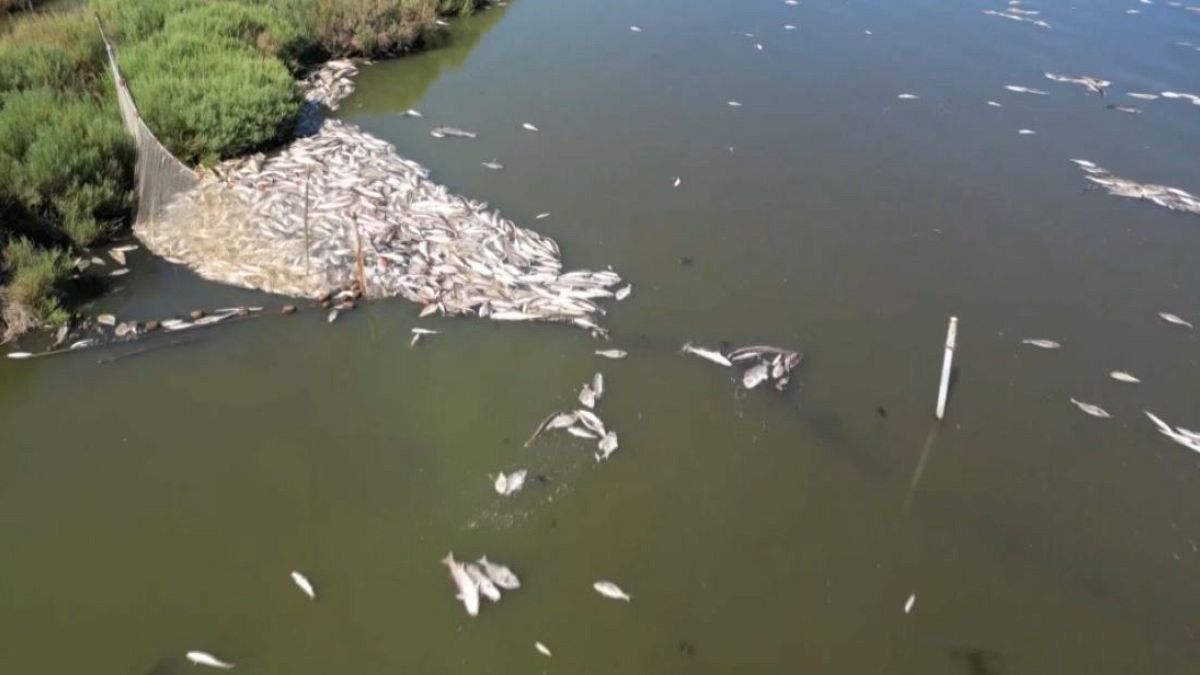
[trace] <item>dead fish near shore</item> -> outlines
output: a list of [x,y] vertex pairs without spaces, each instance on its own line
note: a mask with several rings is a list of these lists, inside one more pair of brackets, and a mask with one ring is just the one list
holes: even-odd
[[422,113],[414,109],[408,109],[401,114],[406,117],[419,118],[423,117]]
[[615,360],[624,358],[628,355],[626,351],[618,349],[606,349],[604,350],[596,350],[593,354],[606,358]]
[[1194,328],[1192,323],[1172,313],[1160,312],[1158,317],[1169,323],[1186,327],[1190,329]]
[[1046,72],[1044,74],[1046,78],[1056,82],[1075,84],[1082,86],[1090,93],[1097,93],[1104,97],[1106,89],[1112,85],[1110,81],[1088,76],[1084,76],[1072,77],[1054,73]]
[[1084,413],[1097,418],[1110,418],[1111,416],[1106,410],[1096,405],[1080,401],[1070,397],[1070,402],[1072,403]]
[[498,162],[494,160],[480,163],[481,165],[491,170],[503,170],[504,166]]
[[117,269],[110,272],[108,276],[112,277],[116,277],[123,276],[129,273],[130,270],[127,268],[120,268],[122,269]]
[[197,650],[186,652],[186,659],[194,665],[200,665],[220,669],[233,669],[235,664],[223,661],[209,653]]
[[440,331],[416,327],[411,329],[413,336],[410,342],[410,347],[415,346],[419,341],[427,336],[440,334]]
[[1177,443],[1197,452],[1200,452],[1200,432],[1193,431],[1182,427],[1173,427],[1149,411],[1144,411],[1147,416],[1155,425],[1161,433]]
[[1113,371],[1109,374],[1111,378],[1117,381],[1125,383],[1141,383],[1140,379],[1127,372],[1121,371]]
[[300,590],[311,599],[315,600],[315,590],[312,584],[306,576],[297,571],[292,571],[290,574],[291,579]]
[[14,351],[6,354],[6,357],[10,359],[17,360],[27,359],[32,357],[35,355],[29,352]]
[[1039,95],[1048,95],[1048,92],[1039,89],[1017,85],[1005,85],[1005,89],[1012,92]]
[[687,342],[681,348],[681,354],[690,354],[725,367],[731,367],[732,363],[729,359],[718,351],[694,346],[691,342]]
[[632,598],[615,583],[607,580],[595,581],[593,585],[594,590],[601,595],[607,598],[630,602]]
[[111,314],[101,314],[96,317],[97,324],[110,327],[116,325],[117,321],[115,316]]
[[126,265],[126,257],[124,251],[113,249],[109,251],[110,257],[116,262],[122,266]]
[[436,138],[443,138],[452,137],[472,139],[477,137],[476,133],[448,126],[437,126],[429,133]]
[[455,597],[462,602],[469,616],[473,617],[478,615],[480,603],[479,598],[480,594],[478,585],[468,572],[463,564],[455,560],[452,551],[440,562],[447,566],[452,580],[458,592]]
[[1042,349],[1051,350],[1062,348],[1059,342],[1052,340],[1038,338],[1040,339],[1023,339],[1021,343]]

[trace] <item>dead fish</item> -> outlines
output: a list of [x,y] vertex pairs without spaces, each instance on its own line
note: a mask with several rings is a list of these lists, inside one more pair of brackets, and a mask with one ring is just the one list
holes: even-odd
[[631,602],[631,596],[622,590],[618,585],[613,582],[604,580],[594,582],[593,587],[595,591],[607,598],[621,600],[627,602]]
[[573,425],[578,419],[577,413],[569,413],[555,412],[548,416],[535,430],[532,436],[523,444],[527,447],[532,444],[541,433],[547,430],[560,429],[567,428]]
[[619,349],[607,349],[603,350],[596,350],[593,354],[610,359],[622,359],[627,356],[627,352]]
[[503,170],[504,166],[496,161],[492,160],[487,162],[481,162],[481,165],[491,170]]
[[752,389],[768,379],[769,373],[769,367],[767,363],[759,363],[746,371],[743,375],[742,381],[743,385],[746,389]]
[[110,272],[109,275],[111,277],[117,277],[122,276],[128,274],[130,270],[127,268],[120,268],[122,269],[117,269]]
[[795,30],[798,28],[794,25],[789,24],[784,26],[785,31],[786,30]]
[[491,602],[498,602],[501,598],[501,592],[493,582],[476,563],[468,563],[464,566],[468,574],[478,587],[480,593]]
[[1142,110],[1135,107],[1118,105],[1114,104],[1110,104],[1105,107],[1108,109],[1131,114],[1142,114]]
[[991,100],[987,101],[987,106],[999,108],[1003,107],[1003,105],[995,101]]
[[69,345],[68,349],[72,350],[84,348],[92,346],[96,344],[96,340],[94,338],[90,338],[77,341]]
[[728,106],[733,107],[742,107],[742,103],[738,101],[732,100],[727,102]]
[[591,385],[597,401],[603,397],[604,389],[604,379],[602,373],[596,372],[593,377]]
[[7,358],[17,360],[31,358],[34,354],[27,352],[19,352],[11,352],[7,354]]
[[494,480],[494,488],[497,493],[501,495],[506,495],[508,488],[508,479],[506,474],[502,472],[499,472]]
[[592,388],[589,383],[584,383],[578,396],[580,403],[588,408],[594,408],[596,400],[596,393]]
[[643,32],[641,28],[635,25],[630,26],[630,28],[631,32],[636,32],[638,33]]
[[290,575],[294,583],[311,599],[315,599],[315,590],[312,584],[304,575],[297,571],[292,571]]
[[1185,429],[1181,427],[1173,428],[1162,420],[1149,411],[1143,411],[1158,428],[1161,433],[1177,443],[1195,451],[1200,452],[1200,433]]
[[598,444],[599,453],[595,455],[597,461],[607,460],[618,447],[618,438],[615,432],[609,431],[601,439]]
[[439,303],[431,303],[423,307],[419,315],[420,318],[423,318],[438,312],[441,307]]
[[463,565],[455,560],[452,551],[441,562],[448,567],[453,582],[458,590],[456,597],[462,602],[468,613],[472,617],[477,616],[479,609],[479,587]]
[[584,427],[595,433],[599,436],[605,435],[606,431],[604,423],[598,416],[591,412],[586,410],[576,410],[575,414]]
[[494,484],[495,491],[502,496],[510,496],[518,492],[523,488],[527,474],[527,470],[522,469],[513,472],[507,475],[501,472],[497,475]]
[[552,655],[551,651],[544,644],[540,642],[535,642],[535,648],[538,652],[547,657],[551,657]]
[[1190,329],[1194,328],[1193,324],[1177,315],[1170,313],[1160,312],[1159,315],[1163,320],[1176,325],[1184,326]]
[[1029,129],[1020,129],[1018,132],[1019,135],[1035,135],[1036,131]]
[[1005,85],[1004,89],[1017,93],[1024,93],[1038,95],[1048,95],[1048,92],[1033,88],[1017,85]]
[[597,437],[594,433],[585,428],[574,426],[566,427],[567,432],[574,436],[581,438],[592,440],[596,439]]
[[543,212],[545,213],[540,213],[535,216],[535,220],[540,220],[548,217],[552,214],[549,212]]
[[527,122],[522,124],[522,128],[529,131],[535,132],[539,131],[538,127],[530,123]]
[[455,137],[473,139],[477,137],[477,133],[447,126],[439,126],[431,131],[431,135],[438,138],[451,137]]
[[422,113],[414,109],[408,109],[402,113],[403,116],[408,117],[419,118],[423,117]]
[[910,614],[915,605],[916,597],[915,593],[909,596],[906,601],[904,607],[904,614]]
[[106,266],[107,264],[105,260],[96,256],[90,257],[90,263],[99,266]]
[[1058,349],[1061,347],[1061,343],[1048,339],[1023,339],[1021,343],[1047,350]]
[[422,339],[427,336],[440,334],[440,331],[417,327],[413,327],[411,330],[413,336],[410,342],[410,346],[414,346]]
[[339,309],[333,309],[328,313],[327,318],[327,323],[332,323],[338,319],[339,315]]
[[1126,95],[1135,98],[1142,100],[1155,100],[1159,98],[1159,96],[1155,94],[1131,92]]
[[117,321],[115,316],[111,314],[102,314],[96,317],[96,322],[101,325],[108,326],[115,326]]
[[1082,402],[1070,397],[1070,401],[1083,412],[1091,416],[1099,418],[1110,418],[1111,416],[1107,411],[1093,404]]
[[1127,383],[1140,383],[1140,379],[1127,372],[1121,371],[1112,371],[1109,376],[1116,381]]
[[139,250],[140,246],[128,244],[114,247],[110,250],[125,253],[134,251]]
[[672,182],[672,186],[676,188],[680,186],[681,184],[681,178],[679,177],[674,177]]
[[694,355],[714,363],[727,367],[732,367],[732,362],[718,351],[693,346],[690,342],[684,344],[681,349],[681,353]]
[[618,301],[624,300],[630,296],[632,291],[632,285],[630,284],[617,289],[614,293],[614,298]]
[[221,669],[233,669],[235,664],[222,661],[211,654],[203,651],[194,650],[186,652],[186,659],[195,665],[201,665]]
[[126,258],[124,252],[116,249],[109,250],[110,257],[120,265],[123,266],[126,264]]
[[908,93],[902,93],[897,96],[898,99],[903,100],[918,100],[919,96],[914,94]]
[[505,590],[514,590],[520,588],[520,581],[516,574],[507,566],[489,561],[485,555],[477,561],[487,575],[496,585]]

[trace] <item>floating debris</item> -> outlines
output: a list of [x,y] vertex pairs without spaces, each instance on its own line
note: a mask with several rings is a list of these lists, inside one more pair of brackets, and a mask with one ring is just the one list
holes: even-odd
[[1048,95],[1048,92],[1039,89],[1017,85],[1005,85],[1005,89],[1012,92],[1039,95]]
[[552,655],[551,650],[542,643],[540,642],[535,642],[535,648],[538,652],[547,657],[551,657]]
[[1160,312],[1159,315],[1163,320],[1169,323],[1186,327],[1190,329],[1194,328],[1192,323],[1174,314],[1170,313]]
[[600,580],[593,584],[593,588],[601,595],[607,598],[630,602],[632,598],[613,582],[604,580]]
[[1111,378],[1117,381],[1125,383],[1141,383],[1140,379],[1127,372],[1121,371],[1113,371],[1109,374]]
[[1172,427],[1154,414],[1148,411],[1143,411],[1156,426],[1161,433],[1177,443],[1197,452],[1200,452],[1200,432],[1193,431],[1182,427]]
[[619,349],[607,349],[603,350],[596,350],[593,354],[610,359],[622,359],[627,356],[627,352]]
[[1042,349],[1051,350],[1062,348],[1059,342],[1052,340],[1038,338],[1040,339],[1023,339],[1021,343]]
[[306,576],[297,571],[292,571],[290,575],[293,581],[300,590],[311,599],[315,600],[315,590],[312,584],[307,578]]
[[1109,171],[1087,160],[1071,159],[1087,173],[1087,180],[1104,187],[1110,195],[1146,200],[1169,209],[1200,214],[1200,198],[1180,189],[1162,185],[1139,183],[1112,175]]
[[1046,78],[1056,82],[1076,84],[1084,87],[1088,91],[1092,93],[1097,93],[1104,97],[1105,90],[1113,84],[1110,81],[1088,76],[1071,77],[1054,73],[1046,72],[1044,74]]
[[235,664],[223,661],[209,653],[202,651],[195,650],[186,652],[186,659],[195,665],[201,665],[221,669],[233,669]]
[[1068,399],[1084,413],[1097,418],[1110,418],[1111,416],[1106,410],[1096,405],[1080,401],[1073,398]]

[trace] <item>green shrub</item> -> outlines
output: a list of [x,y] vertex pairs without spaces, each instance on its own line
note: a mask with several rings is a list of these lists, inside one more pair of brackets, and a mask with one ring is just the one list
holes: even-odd
[[20,237],[12,240],[3,248],[3,262],[10,279],[4,291],[5,300],[11,305],[23,306],[32,312],[40,322],[54,324],[65,322],[69,316],[60,303],[60,287],[72,270],[70,262],[65,252],[54,249],[39,249],[28,239]]
[[132,199],[130,191],[134,154],[131,140],[127,138],[114,105],[98,102],[91,97],[60,93],[45,88],[5,94],[0,99],[0,196],[19,205],[33,214],[63,227],[64,232],[77,246],[86,246],[103,233],[107,223],[128,215]]
[[180,159],[189,163],[208,163],[254,150],[279,138],[291,130],[299,111],[299,99],[292,76],[278,59],[263,56],[235,39],[163,32],[124,49],[121,64],[142,116],[161,141]]
[[162,30],[168,17],[202,4],[200,0],[93,0],[92,7],[101,18],[111,39],[126,44],[142,40]]
[[395,52],[411,46],[437,17],[441,0],[309,0],[309,18],[314,36],[331,54],[376,56]]
[[266,55],[278,57],[294,72],[302,65],[320,59],[321,51],[312,38],[302,12],[290,11],[289,3],[253,4],[224,0],[199,6],[167,18],[162,31],[173,34],[202,36],[206,38],[228,38],[242,42]]
[[41,87],[80,91],[94,89],[100,76],[105,72],[104,49],[95,21],[84,11],[65,12],[24,15],[14,20],[7,33],[0,37],[0,90],[27,89]]

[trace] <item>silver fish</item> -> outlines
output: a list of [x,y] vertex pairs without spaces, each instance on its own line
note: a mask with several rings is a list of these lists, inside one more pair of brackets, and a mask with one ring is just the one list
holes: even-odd
[[598,444],[599,453],[595,455],[597,461],[607,460],[614,451],[618,450],[618,438],[615,432],[609,431],[601,439]]
[[111,314],[101,314],[96,317],[96,322],[101,325],[108,326],[114,326],[117,322],[116,317]]
[[595,399],[598,401],[603,397],[604,391],[604,379],[602,373],[596,372],[593,377],[591,384],[592,389],[595,395]]
[[1091,416],[1099,418],[1110,418],[1111,416],[1107,411],[1100,407],[1093,404],[1087,403],[1070,398],[1070,401],[1083,412]]
[[588,408],[594,408],[597,398],[596,393],[592,388],[589,383],[585,383],[582,387],[578,396],[578,399],[582,405]]
[[504,166],[493,159],[492,161],[482,162],[481,165],[488,169],[495,170],[503,170]]
[[496,585],[505,590],[514,590],[520,588],[520,581],[516,574],[507,566],[489,561],[485,555],[477,561],[487,575]]
[[292,571],[290,575],[294,583],[311,599],[315,599],[315,590],[312,584],[307,578],[306,576],[297,571]]
[[575,414],[584,427],[594,432],[599,436],[603,436],[606,432],[605,426],[602,420],[596,415],[590,411],[586,410],[576,410]]
[[122,266],[126,265],[126,257],[124,251],[113,249],[109,251],[110,257],[120,265]]
[[108,276],[112,277],[116,277],[123,276],[129,273],[130,270],[126,268],[120,268],[122,269],[117,269],[110,272]]
[[522,128],[526,130],[535,132],[539,131],[538,127],[530,123],[527,122],[522,124]]
[[540,220],[548,217],[552,214],[548,212],[543,212],[545,213],[540,213],[535,216],[535,220]]
[[625,299],[631,295],[632,289],[632,285],[627,285],[616,290],[614,294],[614,298],[619,301]]
[[626,351],[618,349],[608,349],[604,350],[596,350],[593,354],[610,359],[624,359],[627,355]]
[[414,109],[408,109],[403,113],[403,116],[408,117],[419,118],[423,117],[422,113]]
[[431,134],[438,138],[449,137],[456,137],[472,139],[477,137],[476,133],[448,126],[440,126],[432,130]]
[[1021,343],[1043,349],[1049,349],[1047,350],[1058,349],[1061,347],[1061,343],[1048,339],[1023,339]]
[[681,353],[694,355],[714,363],[727,367],[731,367],[732,363],[728,358],[717,351],[693,346],[691,342],[684,344],[681,349]]
[[897,96],[898,99],[903,100],[915,100],[919,99],[919,96],[914,94],[908,93],[902,93]]
[[769,366],[765,363],[760,363],[745,371],[742,380],[743,386],[747,389],[752,389],[768,379],[769,375]]
[[570,426],[565,430],[569,433],[577,437],[593,440],[597,438],[595,434],[587,429],[577,426]]
[[327,322],[330,323],[334,322],[339,316],[339,309],[333,309],[328,313],[327,318]]
[[186,659],[195,665],[201,665],[221,669],[233,669],[236,664],[222,661],[211,654],[203,651],[194,650],[186,652]]
[[1174,314],[1170,313],[1160,312],[1159,315],[1163,320],[1176,325],[1184,326],[1188,328],[1194,328],[1192,323]]
[[1048,95],[1048,92],[1033,88],[1017,85],[1005,85],[1004,89],[1017,93],[1023,93],[1039,95]]
[[478,587],[480,593],[491,602],[498,602],[501,597],[500,591],[492,581],[476,563],[468,563],[464,566],[468,574]]
[[508,476],[503,472],[499,472],[494,480],[494,488],[497,493],[501,495],[505,495],[508,494]]
[[1127,372],[1121,371],[1113,371],[1109,374],[1111,378],[1117,381],[1125,383],[1141,383],[1140,379]]
[[1200,453],[1200,432],[1192,431],[1181,427],[1173,428],[1162,420],[1148,411],[1144,412],[1158,428],[1161,433],[1177,443],[1195,451]]
[[539,641],[540,642],[535,642],[535,649],[541,654],[547,657],[553,656],[551,650]]
[[7,358],[17,360],[31,358],[34,354],[27,352],[22,352],[18,351],[16,352],[11,352],[7,354]]
[[632,598],[617,585],[613,582],[604,580],[594,582],[593,587],[598,593],[607,598],[621,600],[630,602]]
[[449,569],[451,577],[458,591],[456,598],[462,602],[469,615],[473,617],[478,615],[479,607],[479,587],[463,565],[455,560],[452,551],[442,561]]

